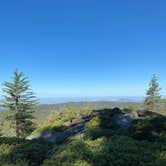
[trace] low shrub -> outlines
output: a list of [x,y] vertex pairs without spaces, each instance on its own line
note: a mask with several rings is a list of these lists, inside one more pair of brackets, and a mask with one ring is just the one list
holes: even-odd
[[131,136],[137,139],[142,140],[147,140],[152,141],[156,139],[161,137],[164,133],[162,132],[166,131],[166,118],[161,116],[157,116],[159,117],[150,117],[143,120],[138,120],[134,121],[130,128],[129,127],[129,132]]
[[75,141],[65,146],[62,146],[56,149],[55,150],[52,155],[51,158],[44,161],[42,166],[65,166],[78,165],[82,163],[83,166],[120,166],[127,166],[131,165],[138,166],[158,166],[165,165],[166,159],[166,145],[161,142],[156,142],[153,144],[147,141],[138,141],[133,139],[126,136],[121,136],[117,135],[119,136],[114,136],[110,139],[104,138],[99,138],[95,140]]
[[1,138],[0,141],[0,165],[5,166],[3,165],[18,166],[22,166],[26,165],[39,166],[48,155],[49,149],[51,149],[52,145],[42,140],[38,140],[28,141],[23,139],[11,138]]

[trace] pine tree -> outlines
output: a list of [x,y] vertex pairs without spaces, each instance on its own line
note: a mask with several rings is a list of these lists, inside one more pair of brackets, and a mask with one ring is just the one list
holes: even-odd
[[149,83],[149,88],[146,93],[147,97],[145,98],[144,105],[144,109],[152,111],[156,111],[159,110],[160,103],[161,99],[160,91],[161,89],[159,85],[158,80],[155,74],[153,74],[150,84]]
[[23,73],[18,71],[18,69],[16,69],[14,73],[13,81],[11,82],[5,82],[3,92],[6,94],[2,97],[4,97],[2,104],[2,106],[12,111],[12,115],[7,118],[15,122],[15,131],[16,137],[25,137],[31,132],[32,132],[33,127],[33,123],[32,121],[33,117],[32,114],[34,106],[37,104],[36,96],[35,98],[34,94],[30,88],[28,79],[27,78]]

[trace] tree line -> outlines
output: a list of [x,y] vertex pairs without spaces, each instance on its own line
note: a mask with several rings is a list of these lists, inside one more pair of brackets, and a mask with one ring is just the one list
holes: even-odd
[[[33,131],[34,127],[33,121],[34,117],[32,116],[33,110],[33,109],[38,103],[38,101],[31,88],[29,82],[28,78],[21,72],[17,69],[14,72],[12,81],[10,82],[4,82],[3,87],[4,85],[3,92],[3,99],[1,103],[1,106],[6,109],[10,110],[12,113],[11,115],[7,117],[7,120],[11,120],[13,122],[13,126],[15,130],[15,136],[18,138],[24,138]],[[160,93],[161,89],[157,79],[156,75],[153,75],[149,85],[149,87],[146,93],[146,97],[143,104],[143,108],[150,111],[155,111],[160,110],[160,105],[161,97]]]

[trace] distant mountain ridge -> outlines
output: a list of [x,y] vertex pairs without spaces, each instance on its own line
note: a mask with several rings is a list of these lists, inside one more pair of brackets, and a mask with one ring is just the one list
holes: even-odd
[[122,102],[136,102],[140,103],[143,102],[144,98],[145,97],[137,96],[132,96],[134,97],[130,96],[106,96],[100,97],[96,96],[92,97],[86,96],[88,97],[57,97],[39,98],[41,104],[54,104],[70,102],[86,102],[90,101],[88,102],[95,101],[105,101]]

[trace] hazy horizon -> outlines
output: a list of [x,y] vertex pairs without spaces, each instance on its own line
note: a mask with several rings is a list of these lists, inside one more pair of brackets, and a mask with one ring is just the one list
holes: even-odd
[[77,97],[41,97],[39,98],[40,104],[57,104],[61,103],[76,102],[94,102],[103,101],[108,102],[106,101],[115,102],[139,102],[137,103],[143,102],[144,98],[145,97],[137,96],[81,96]]

